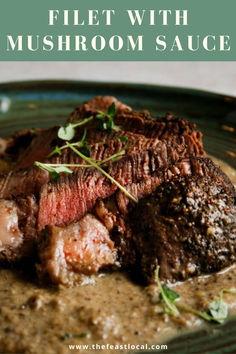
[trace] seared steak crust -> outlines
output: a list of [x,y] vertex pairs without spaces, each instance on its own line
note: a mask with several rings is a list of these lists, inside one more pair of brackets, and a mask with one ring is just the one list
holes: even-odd
[[160,264],[160,278],[171,282],[186,279],[192,276],[216,271],[236,261],[236,215],[235,192],[234,188],[226,175],[209,160],[205,160],[204,166],[202,166],[202,173],[197,173],[179,178],[175,177],[170,181],[161,185],[152,195],[141,200],[131,215],[131,220],[133,231],[133,239],[138,252],[140,270],[147,282],[155,282],[154,274],[157,265]]

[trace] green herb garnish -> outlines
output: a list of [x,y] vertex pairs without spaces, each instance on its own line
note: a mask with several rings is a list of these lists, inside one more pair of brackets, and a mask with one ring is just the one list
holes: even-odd
[[[70,174],[74,172],[69,168],[71,167],[75,167],[88,168],[93,167],[97,169],[102,173],[115,184],[116,184],[119,189],[123,192],[131,199],[135,202],[137,203],[138,202],[136,198],[131,195],[125,188],[121,186],[119,182],[118,182],[99,166],[111,160],[114,161],[124,154],[125,154],[125,150],[124,149],[117,153],[101,161],[96,162],[89,157],[84,154],[79,150],[78,151],[75,147],[76,143],[71,145],[68,141],[66,144],[67,149],[68,147],[70,148],[79,156],[90,165],[80,164],[54,164],[37,162],[33,163],[38,167],[50,173],[51,179],[54,181],[58,178],[60,173],[63,173]],[[65,146],[63,146],[61,149],[65,148]]]
[[120,140],[122,142],[127,142],[128,141],[128,137],[124,136],[118,136],[113,139],[115,140]]
[[228,309],[227,305],[223,300],[223,291],[220,291],[220,295],[218,300],[211,303],[209,307],[209,312],[216,322],[222,323],[227,319],[228,313]]
[[84,141],[83,145],[80,150],[82,153],[84,155],[88,157],[92,156],[91,155],[91,151],[86,141]]
[[114,131],[119,131],[120,129],[120,127],[114,124],[114,118],[116,114],[116,107],[114,101],[108,108],[107,113],[101,112],[103,111],[98,111],[98,113],[96,115],[96,119],[100,120],[99,128],[102,130],[106,130],[107,132],[111,134]]
[[58,146],[56,146],[54,150],[48,155],[48,159],[49,158],[56,154],[62,155],[61,148]]
[[79,126],[85,125],[86,124],[95,118],[92,115],[91,117],[84,119],[76,123],[69,123],[64,126],[60,127],[58,131],[58,137],[63,140],[69,141],[73,139],[75,135],[75,128]]
[[[90,165],[78,164],[46,164],[36,161],[35,164],[38,167],[50,173],[51,178],[54,182],[61,173],[70,174],[74,172],[69,167],[83,167],[81,168],[93,167],[100,171],[104,175],[122,191],[126,195],[132,200],[137,203],[137,199],[130,194],[124,187],[105,171],[99,166],[111,160],[116,161],[121,155],[125,154],[125,149],[101,161],[96,162],[90,158],[91,152],[89,147],[85,139],[88,130],[84,129],[84,133],[82,138],[80,141],[73,143],[68,142],[75,137],[75,128],[91,121],[94,117],[92,116],[77,123],[73,123],[67,124],[58,130],[58,137],[63,140],[66,140],[66,145],[60,147],[56,146],[55,149],[47,156],[50,157],[56,154],[61,155],[63,149],[69,148],[73,151],[85,161]],[[115,103],[113,102],[108,108],[107,113],[99,112],[96,116],[96,118],[101,120],[103,130],[108,130],[108,132],[112,132],[114,130],[118,131],[119,127],[115,125],[113,119],[116,113]],[[126,141],[126,137],[124,137],[123,141]]]
[[113,183],[126,195],[132,200],[137,203],[138,202],[136,198],[131,195],[124,187],[105,171],[96,163],[90,158],[84,155],[71,144],[68,141],[67,143],[68,147],[70,147],[75,153],[92,166],[98,170],[108,178]]
[[181,315],[180,314],[179,310],[181,310],[192,313],[202,318],[207,321],[213,322],[222,323],[227,319],[228,313],[228,308],[227,304],[223,300],[223,292],[227,293],[236,294],[236,291],[229,289],[224,289],[220,291],[219,299],[210,303],[209,307],[208,312],[199,311],[189,306],[183,305],[180,303],[174,303],[181,296],[165,285],[162,285],[159,279],[159,266],[157,266],[155,276],[156,274],[156,282],[158,287],[160,291],[160,298],[163,303],[164,307],[164,313],[171,314],[175,316]]
[[59,164],[55,167],[51,166],[53,165],[45,164],[41,163],[36,161],[34,164],[38,167],[45,171],[49,172],[50,176],[52,180],[53,181],[54,181],[58,178],[61,173],[70,174],[74,173],[68,168],[66,166],[60,165]]
[[30,134],[33,136],[37,135],[36,130],[32,128],[32,129],[29,130]]
[[[84,153],[86,156],[90,156],[91,152],[89,147],[86,141],[87,129],[84,129],[84,131],[82,139],[80,141],[73,143],[72,144],[72,145],[77,147],[84,151]],[[55,148],[48,156],[48,158],[49,158],[56,154],[62,155],[62,150],[63,150],[69,147],[66,145],[65,145],[61,147],[57,146]]]
[[176,299],[180,297],[179,294],[178,294],[166,286],[162,286],[160,281],[159,278],[159,266],[157,266],[155,275],[156,277],[156,282],[158,287],[160,291],[160,298],[163,302],[165,311],[165,313],[169,313],[175,315],[179,315],[179,313],[178,309],[174,303]]
[[121,160],[118,158],[123,155],[125,155],[126,151],[124,148],[123,150],[122,150],[119,152],[110,156],[107,158],[101,161],[98,161],[99,166],[100,165],[110,161],[117,161]]

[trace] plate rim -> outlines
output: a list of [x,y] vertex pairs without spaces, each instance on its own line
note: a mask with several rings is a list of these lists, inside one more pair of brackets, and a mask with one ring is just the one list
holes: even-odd
[[226,103],[236,103],[236,96],[224,94],[209,90],[195,88],[189,87],[182,87],[174,85],[163,85],[143,83],[139,83],[112,81],[100,81],[61,79],[44,79],[40,80],[36,79],[32,79],[30,80],[24,80],[4,82],[0,83],[0,92],[9,91],[22,90],[26,90],[30,88],[35,88],[36,90],[48,88],[49,89],[58,88],[62,85],[67,86],[72,85],[74,89],[77,85],[85,87],[94,87],[98,86],[106,88],[113,88],[138,89],[142,89],[146,91],[151,90],[158,90],[163,93],[171,91],[174,93],[178,93],[197,96],[207,97],[213,99],[217,99]]

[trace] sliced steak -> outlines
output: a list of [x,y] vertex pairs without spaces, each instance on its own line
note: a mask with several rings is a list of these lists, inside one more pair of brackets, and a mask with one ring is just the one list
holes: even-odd
[[50,178],[48,173],[34,166],[29,168],[16,171],[12,170],[4,174],[0,175],[0,198],[6,199],[10,199],[16,195],[23,195],[36,194],[40,189],[42,185],[48,182]]
[[69,122],[73,122],[90,115],[93,115],[99,111],[106,112],[107,112],[109,106],[114,102],[116,107],[117,112],[121,113],[126,112],[132,111],[131,107],[128,106],[117,100],[115,97],[111,96],[98,96],[94,98],[85,103],[82,107],[77,107],[71,114],[69,118]]
[[[140,153],[150,149],[155,150],[155,153],[159,161],[159,167],[167,166],[171,162],[173,163],[183,157],[198,156],[202,156],[202,152],[189,136],[181,136],[183,137],[173,136],[166,141],[161,141],[156,138],[150,139],[140,135],[127,132],[126,135],[129,141],[122,142],[118,139],[114,139],[120,135],[113,135],[110,138],[109,134],[103,134],[103,142],[95,143],[91,143],[88,139],[92,159],[100,161],[106,159],[122,150],[126,150],[124,158],[130,155]],[[32,165],[31,167],[22,169],[14,169],[7,173],[0,175],[0,198],[11,198],[12,195],[24,195],[34,193],[38,193],[42,185],[49,182],[50,178],[48,173]],[[44,160],[46,163],[61,164],[87,164],[82,159],[69,149],[64,149],[62,156],[53,156],[49,159]],[[44,152],[41,156],[45,156],[45,152],[49,152],[50,146],[45,146]],[[26,163],[33,164],[33,161],[28,158]],[[37,138],[34,146],[38,145]]]
[[57,143],[58,139],[57,137],[58,127],[55,127],[47,129],[41,130],[36,130],[33,138],[28,146],[23,153],[19,155],[16,166],[17,170],[25,168],[30,167],[37,161],[44,162],[47,157]]
[[[160,154],[160,159],[164,162],[166,158],[165,154],[173,157],[173,162],[181,157],[198,156],[203,156],[204,152],[201,139],[201,133],[193,129],[193,125],[181,119],[178,119],[169,114],[166,118],[162,118],[155,120],[146,112],[133,112],[131,108],[119,102],[113,97],[98,97],[85,104],[79,111],[77,120],[94,113],[98,110],[106,110],[112,101],[116,102],[117,109],[117,122],[125,129],[117,133],[110,134],[106,131],[99,131],[97,128],[97,122],[94,120],[88,130],[86,138],[90,146],[92,154],[92,158],[100,160],[108,157],[120,151],[124,146],[127,147],[126,155],[141,152],[150,148],[159,150]],[[57,135],[58,127],[42,130],[36,130],[33,138],[31,131],[23,131],[12,136],[7,151],[12,155],[22,143],[24,153],[20,153],[16,160],[16,166],[11,172],[0,175],[0,197],[8,199],[14,194],[19,195],[23,195],[38,192],[41,186],[49,181],[49,175],[32,166],[35,161],[54,163],[66,163],[69,161],[82,161],[65,152],[61,158],[54,157],[47,159],[48,155],[56,145],[61,145],[65,142],[58,140]],[[80,140],[83,132],[84,127],[79,127],[74,142]],[[128,139],[128,143],[122,144],[118,138],[125,135]],[[162,146],[160,139],[166,144]]]
[[0,226],[1,224],[0,231],[0,260],[5,259],[11,259],[13,251],[16,249],[22,244],[23,240],[23,233],[20,231],[18,223],[19,222],[18,217],[18,212],[16,203],[14,201],[0,200]]
[[[23,129],[25,130],[18,131],[13,134],[5,140],[4,149],[3,154],[13,161],[16,162],[18,158],[27,148],[28,147],[35,136],[30,129]],[[34,134],[38,134],[36,133],[42,130],[36,129]]]
[[35,254],[35,250],[37,235],[36,229],[37,213],[38,207],[34,196],[28,196],[24,198],[22,197],[12,200],[8,200],[0,199],[0,226],[1,224],[0,233],[0,260],[14,261],[22,257],[33,257]]
[[38,221],[38,229],[41,230],[48,225],[53,225],[62,226],[67,225],[82,218],[86,213],[92,209],[95,203],[98,198],[105,198],[114,193],[117,187],[104,177],[99,171],[92,169],[79,169],[72,175],[66,176],[62,176],[54,183],[50,183],[43,185],[40,195]]
[[[110,196],[117,190],[117,186],[114,184],[98,170],[91,168],[85,169],[79,168],[71,175],[65,176],[61,176],[56,182],[43,185],[40,192],[39,205],[38,226],[39,230],[43,229],[45,226],[50,225],[64,226],[78,220],[93,208],[97,200],[106,198]],[[150,150],[142,153],[127,156],[121,160],[108,165],[105,169],[108,174],[138,198],[143,195],[150,194],[159,184],[177,174],[191,173],[191,163],[187,160],[183,160],[173,165],[172,157],[167,156],[164,167],[159,152]],[[122,195],[118,191],[117,199],[120,209],[125,210],[130,200]]]
[[43,233],[39,248],[39,253],[41,264],[37,266],[39,275],[42,278],[48,277],[54,283],[61,283],[71,285],[75,282],[85,283],[88,279],[87,276],[97,272],[102,268],[116,264],[116,252],[114,245],[109,236],[109,232],[101,222],[91,214],[88,214],[78,222],[70,225],[65,228],[61,228],[53,226],[45,229]]
[[58,142],[57,132],[59,127],[58,126],[46,129],[26,129],[15,133],[5,140],[0,138],[0,156],[3,155],[7,160],[15,163],[14,167],[16,171],[17,170],[29,167],[33,165],[35,161],[44,161],[53,148]]
[[[171,135],[191,135],[193,139],[199,146],[203,150],[201,138],[202,138],[202,134],[198,131],[194,131],[195,125],[183,119],[177,118],[169,112],[165,117],[153,119],[148,111],[138,112],[133,111],[130,107],[124,105],[115,98],[113,97],[106,98],[96,97],[95,98],[74,110],[68,120],[68,122],[76,122],[92,115],[95,116],[98,111],[106,112],[109,105],[113,102],[115,102],[117,108],[117,113],[114,118],[115,124],[119,126],[124,131],[128,131],[146,136],[148,138],[152,138],[165,139]],[[89,125],[92,130],[98,126],[95,118]]]
[[160,279],[170,282],[184,280],[192,276],[219,270],[235,262],[236,258],[236,216],[235,191],[233,186],[226,175],[208,159],[205,159],[201,169],[190,176],[186,176],[179,178],[175,177],[168,182],[161,185],[152,195],[141,200],[130,216],[135,246],[138,252],[137,258],[142,275],[148,283],[156,281],[154,277],[156,266],[160,264]]

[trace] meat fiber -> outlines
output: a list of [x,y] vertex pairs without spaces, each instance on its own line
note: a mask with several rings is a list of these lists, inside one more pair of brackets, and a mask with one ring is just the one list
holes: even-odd
[[[113,102],[121,108],[117,110],[117,113],[114,119],[115,124],[119,126],[124,131],[128,131],[146,136],[148,138],[158,138],[160,141],[174,135],[178,136],[189,135],[203,153],[202,138],[202,134],[198,131],[194,131],[195,125],[183,119],[177,118],[169,112],[165,118],[153,118],[148,111],[138,112],[133,111],[127,106],[123,107],[121,103],[116,100],[115,98],[110,96],[102,98],[99,96],[86,103],[81,107],[76,108],[72,113],[68,121],[71,122],[76,122],[90,116],[96,116],[96,112],[102,111],[106,113],[107,107]],[[90,123],[90,127],[93,129],[97,126],[96,119],[95,119]]]
[[[91,151],[91,157],[92,159],[101,161],[108,158],[113,155],[118,153],[125,149],[125,153],[124,157],[137,153],[152,149],[158,154],[159,164],[163,166],[168,165],[171,158],[173,163],[182,157],[197,156],[202,156],[202,151],[198,149],[198,146],[192,142],[188,136],[179,137],[175,136],[166,141],[161,141],[156,138],[149,139],[141,135],[126,133],[127,142],[122,142],[118,139],[114,138],[121,135],[112,136],[110,137],[106,132],[106,141],[95,143],[89,143],[89,147]],[[24,156],[28,157],[26,162],[22,157],[21,159],[20,166],[29,164],[29,168],[16,168],[4,174],[0,175],[0,198],[9,198],[13,195],[22,195],[34,193],[38,193],[41,187],[50,180],[49,174],[33,166],[33,162],[37,156],[39,161],[45,161],[46,163],[69,164],[87,164],[73,152],[68,149],[63,150],[62,156],[52,156],[51,158],[43,159],[43,156],[48,155],[49,150],[49,146],[45,146],[43,154],[42,152],[37,154],[32,150],[33,156],[29,157],[27,154],[28,148],[26,151]],[[34,146],[38,146],[38,142],[35,142]]]
[[[118,187],[104,176],[105,175],[93,168],[85,169],[79,168],[72,175],[62,176],[54,183],[44,184],[40,192],[39,203],[38,226],[40,231],[47,225],[51,225],[64,226],[78,220],[88,212],[92,210],[97,200],[106,198],[114,194]],[[150,150],[139,154],[133,154],[124,158],[121,160],[108,165],[105,169],[109,175],[128,190],[134,197],[139,198],[152,192],[162,182],[168,180],[175,174],[180,174],[191,173],[191,163],[187,160],[181,160],[174,165],[171,158],[167,157],[168,158],[164,166],[159,154],[155,151]],[[126,209],[129,201],[128,197],[125,197],[123,192],[118,192],[117,196],[117,200],[120,210]]]

